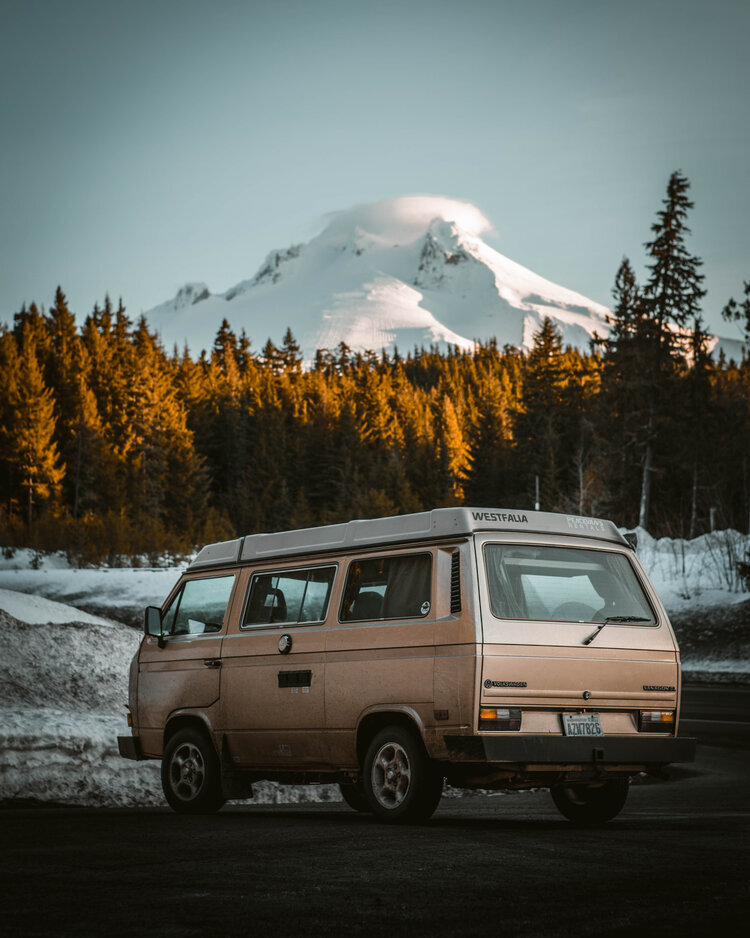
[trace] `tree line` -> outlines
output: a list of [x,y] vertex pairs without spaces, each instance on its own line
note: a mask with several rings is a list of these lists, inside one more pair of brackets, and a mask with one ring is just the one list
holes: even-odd
[[[122,556],[188,552],[197,545],[238,535],[465,504],[540,509],[610,517],[624,526],[644,525],[654,534],[691,537],[717,525],[747,530],[750,513],[750,361],[713,360],[701,317],[702,263],[686,249],[689,182],[674,172],[647,244],[648,281],[638,285],[631,263],[624,259],[615,279],[611,334],[585,352],[565,347],[551,320],[543,321],[528,352],[487,341],[473,351],[416,349],[411,354],[355,353],[342,343],[336,350],[320,350],[307,370],[292,334],[257,351],[224,320],[210,352],[166,351],[143,317],[133,324],[124,307],[105,300],[78,327],[61,288],[47,311],[25,306],[0,333],[0,544],[64,550],[77,562],[118,561]],[[727,303],[725,317],[750,322],[750,301]]]

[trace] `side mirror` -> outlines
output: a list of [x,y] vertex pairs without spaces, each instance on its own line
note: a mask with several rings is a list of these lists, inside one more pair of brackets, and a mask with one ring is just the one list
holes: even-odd
[[159,646],[163,648],[165,643],[163,635],[161,617],[161,612],[160,607],[150,606],[145,609],[144,618],[144,631],[146,635],[157,637]]

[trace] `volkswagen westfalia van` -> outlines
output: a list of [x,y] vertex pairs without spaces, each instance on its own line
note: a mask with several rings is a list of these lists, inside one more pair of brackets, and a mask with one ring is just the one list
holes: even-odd
[[131,666],[129,700],[132,736],[119,737],[120,754],[130,759],[161,759],[164,794],[175,811],[193,813],[215,812],[227,799],[249,797],[253,780],[272,779],[289,783],[338,782],[347,804],[387,822],[425,820],[435,811],[444,785],[488,789],[548,786],[560,812],[576,824],[601,824],[616,815],[625,803],[630,776],[694,758],[695,741],[677,736],[680,695],[680,659],[670,622],[632,547],[610,521],[557,514],[490,509],[446,508],[423,513],[241,538],[203,548],[161,606],[146,609],[144,638]]

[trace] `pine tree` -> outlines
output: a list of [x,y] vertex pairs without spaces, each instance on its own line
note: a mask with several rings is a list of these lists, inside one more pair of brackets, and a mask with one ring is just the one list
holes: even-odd
[[6,432],[8,458],[15,467],[18,483],[23,493],[27,511],[27,525],[30,533],[32,527],[33,509],[57,494],[64,471],[54,439],[55,431],[55,403],[51,390],[45,386],[33,344],[27,341],[19,358],[17,374],[10,396],[9,418]]
[[652,359],[652,343],[658,339],[650,319],[646,316],[635,274],[628,258],[624,258],[617,272],[612,292],[614,301],[612,314],[608,319],[612,328],[608,338],[599,342],[603,348],[602,390],[595,409],[595,421],[598,426],[598,468],[600,477],[606,481],[605,510],[624,519],[626,524],[635,524],[638,516],[629,508],[640,498],[639,479],[642,474],[642,454],[644,434],[653,396],[653,389],[647,364]]
[[699,272],[703,262],[687,250],[684,238],[691,233],[686,223],[688,211],[695,206],[686,196],[691,184],[678,170],[671,175],[667,188],[667,196],[663,201],[664,209],[657,213],[657,220],[651,228],[655,238],[644,245],[652,262],[648,266],[650,274],[643,296],[646,315],[657,324],[661,347],[669,349],[680,340],[674,330],[668,329],[671,324],[686,330],[700,312],[700,301],[705,295],[702,285],[705,276]]
[[290,328],[288,327],[284,335],[283,342],[279,353],[281,362],[284,369],[287,374],[293,374],[297,375],[301,372],[302,360],[301,348],[294,337]]
[[540,327],[533,335],[533,344],[526,363],[523,393],[523,411],[518,414],[514,434],[519,445],[526,483],[526,498],[529,498],[534,476],[539,476],[543,506],[549,511],[555,506],[559,496],[561,442],[564,431],[562,392],[564,380],[562,336],[549,318],[545,317]]
[[642,365],[653,383],[645,432],[639,519],[639,526],[646,528],[649,520],[655,448],[664,424],[665,404],[664,384],[669,381],[675,362],[683,353],[685,331],[700,314],[700,301],[706,292],[702,289],[703,276],[700,272],[702,261],[688,252],[684,239],[691,232],[686,223],[687,213],[693,206],[687,195],[690,183],[678,170],[671,175],[663,205],[652,228],[654,239],[644,245],[652,262],[647,266],[651,274],[643,292],[642,305],[644,315],[652,327],[651,349],[646,361]]
[[462,422],[452,399],[447,393],[443,393],[440,400],[437,416],[438,430],[437,436],[438,452],[445,480],[446,494],[446,503],[451,504],[460,503],[463,498],[463,489],[469,466],[469,447],[463,431]]
[[508,375],[504,372],[498,373],[499,369],[493,369],[482,375],[480,382],[477,417],[471,428],[469,442],[470,464],[466,489],[467,499],[471,504],[493,506],[502,504],[505,496],[504,479],[512,435],[511,418],[511,398]]

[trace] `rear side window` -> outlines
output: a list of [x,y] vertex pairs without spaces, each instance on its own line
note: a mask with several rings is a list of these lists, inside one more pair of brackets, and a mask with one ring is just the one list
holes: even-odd
[[288,623],[320,622],[325,620],[336,566],[289,570],[253,575],[242,627]]
[[171,635],[194,635],[220,631],[223,625],[224,618],[234,582],[234,575],[188,580],[173,600],[163,618],[162,623],[163,633]]
[[432,567],[432,558],[430,554],[411,554],[404,556],[357,560],[353,561],[349,567],[340,617],[341,621],[357,621],[400,618],[426,617],[430,610]]

